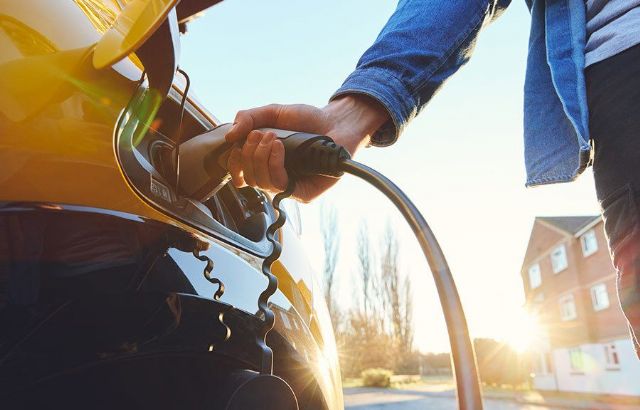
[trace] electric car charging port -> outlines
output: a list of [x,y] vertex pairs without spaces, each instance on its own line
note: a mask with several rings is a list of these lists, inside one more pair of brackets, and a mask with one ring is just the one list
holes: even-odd
[[148,149],[148,156],[150,159],[151,164],[160,174],[164,179],[173,183],[175,181],[176,169],[174,154],[175,145],[160,139],[150,142]]
[[[227,240],[231,238],[237,243],[259,254],[266,254],[269,247],[265,237],[266,228],[276,217],[267,195],[251,187],[237,189],[231,184],[226,184],[214,195],[202,202],[186,195],[176,187],[177,181],[176,165],[178,161],[176,147],[179,140],[186,141],[214,127],[210,120],[186,101],[183,114],[180,113],[182,96],[173,88],[170,95],[160,106],[143,135],[134,142],[135,129],[129,129],[126,123],[121,124],[118,142],[119,156],[123,171],[134,187],[143,197],[154,205],[172,213],[190,223],[197,222],[200,227]],[[131,121],[138,121],[144,125],[144,119],[136,117],[139,111],[137,107],[145,107],[148,91],[142,83],[137,94],[130,103],[127,113],[123,114]],[[182,129],[178,126],[182,116]]]

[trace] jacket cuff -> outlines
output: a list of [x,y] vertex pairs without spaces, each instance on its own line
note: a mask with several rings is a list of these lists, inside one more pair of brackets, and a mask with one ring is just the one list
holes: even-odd
[[371,138],[371,145],[378,146],[388,146],[394,143],[407,125],[417,114],[417,110],[414,98],[402,82],[385,69],[370,67],[357,69],[346,79],[341,87],[331,96],[330,101],[347,94],[362,94],[377,100],[388,112],[391,120],[382,126]]

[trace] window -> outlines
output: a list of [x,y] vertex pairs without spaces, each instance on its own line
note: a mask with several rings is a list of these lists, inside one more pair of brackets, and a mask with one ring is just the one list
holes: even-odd
[[592,229],[587,232],[581,236],[580,240],[582,249],[583,256],[587,257],[592,254],[598,250],[598,246],[595,231]]
[[573,320],[577,318],[577,314],[576,309],[574,298],[572,294],[564,296],[559,299],[560,307],[560,312],[561,320],[566,321]]
[[537,375],[545,375],[553,373],[553,370],[551,360],[551,353],[548,351],[539,351],[536,355],[534,362],[534,373]]
[[591,287],[591,295],[593,307],[595,311],[599,311],[608,308],[610,305],[607,289],[605,283],[599,284]]
[[534,361],[534,373],[537,375],[543,375],[548,373],[546,366],[545,360],[545,356],[544,352],[538,352],[536,359]]
[[552,356],[550,351],[547,351],[544,356],[545,364],[547,371],[549,374],[554,372],[553,365]]
[[567,260],[566,249],[564,245],[560,245],[553,250],[551,254],[551,258],[552,268],[554,273],[558,273],[567,268],[568,265]]
[[292,327],[288,317],[288,315],[286,312],[282,311],[281,314],[282,321],[284,325],[287,329],[292,329]]
[[580,348],[575,348],[569,349],[570,363],[571,370],[574,372],[584,372],[584,365],[582,352]]
[[530,266],[528,270],[530,288],[533,289],[538,288],[541,284],[542,279],[541,278],[541,272],[539,264],[535,264],[531,266]]
[[604,346],[605,354],[607,369],[619,369],[620,365],[619,358],[616,346],[613,342]]

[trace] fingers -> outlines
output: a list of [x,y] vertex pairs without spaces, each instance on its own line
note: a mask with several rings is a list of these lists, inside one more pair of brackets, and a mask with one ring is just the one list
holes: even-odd
[[238,112],[235,118],[233,127],[227,132],[226,137],[227,142],[236,143],[243,141],[252,130],[266,127],[315,133],[321,134],[325,134],[330,130],[333,125],[329,119],[329,115],[322,110],[312,106],[302,104],[288,105],[273,104]]
[[273,192],[280,192],[286,188],[288,181],[288,176],[284,167],[285,151],[282,143],[274,133],[254,130],[249,133],[247,140],[241,148],[238,143],[232,150],[228,159],[228,168],[231,175],[233,184],[237,187],[241,187],[247,185]]
[[271,181],[269,166],[269,159],[272,151],[273,143],[275,139],[275,134],[271,132],[266,132],[254,151],[253,160],[254,178],[255,176],[256,185],[263,189],[272,190],[273,188]]
[[264,134],[258,130],[250,132],[244,145],[242,149],[242,162],[243,176],[246,183],[251,186],[257,186],[256,182],[254,170],[254,153]]
[[237,114],[235,118],[234,125],[225,137],[228,142],[234,143],[244,140],[252,130],[259,128],[273,126],[278,123],[278,118],[283,107],[282,105],[274,104],[269,105],[248,110],[240,111]]
[[282,191],[286,189],[288,182],[288,176],[285,169],[285,152],[283,143],[277,139],[272,143],[271,153],[268,164],[269,174],[271,178],[271,183],[275,191]]
[[242,150],[239,145],[235,145],[232,149],[228,159],[228,169],[230,174],[232,178],[232,182],[238,189],[246,184],[243,176],[242,167]]
[[272,135],[257,130],[266,127],[295,130],[323,134],[327,134],[333,124],[328,119],[328,115],[318,108],[307,105],[283,105],[273,104],[265,106],[238,112],[233,126],[227,133],[225,137],[227,142],[235,144],[240,148],[234,148],[228,160],[228,165],[234,185],[238,187],[248,185],[271,191],[282,191],[287,187],[288,178],[284,165],[284,146]]

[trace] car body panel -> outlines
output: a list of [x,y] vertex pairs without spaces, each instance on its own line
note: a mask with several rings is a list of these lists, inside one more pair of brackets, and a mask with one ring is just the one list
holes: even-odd
[[[140,62],[133,54],[109,68],[95,70],[91,63],[92,48],[116,18],[120,8],[118,1],[78,0],[67,2],[25,0],[18,2],[4,2],[0,9],[0,130],[3,136],[0,140],[0,208],[7,212],[22,209],[56,212],[105,213],[124,220],[148,221],[189,233],[208,246],[204,253],[214,261],[213,274],[224,282],[226,289],[221,301],[252,315],[257,312],[257,296],[267,284],[260,270],[264,254],[260,247],[246,247],[226,235],[198,228],[188,221],[166,212],[139,192],[124,172],[117,155],[117,125],[141,83],[142,73]],[[306,260],[293,225],[288,222],[278,234],[283,243],[283,256],[271,268],[281,284],[271,300],[277,317],[275,331],[292,345],[311,371],[329,408],[342,408],[342,392],[333,336],[316,273]],[[185,274],[199,297],[212,299],[216,287],[201,276],[204,263],[188,252],[173,247],[167,253]],[[187,110],[206,127],[214,127],[218,121],[191,95],[186,102]],[[181,99],[185,81],[177,77],[172,90],[173,99]]]

